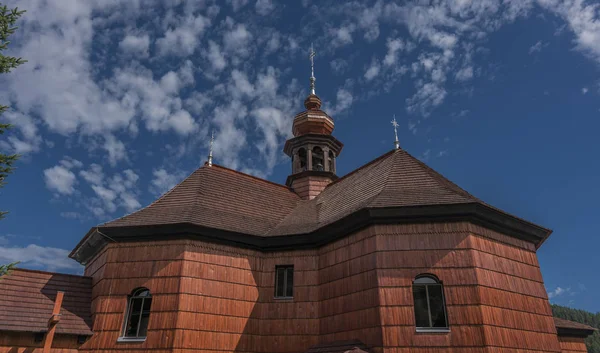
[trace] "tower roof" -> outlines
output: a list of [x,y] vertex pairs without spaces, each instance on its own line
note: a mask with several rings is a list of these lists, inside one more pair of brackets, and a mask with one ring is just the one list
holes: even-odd
[[70,255],[81,261],[77,253],[94,231],[98,230],[114,239],[187,233],[210,234],[212,240],[233,242],[263,249],[279,246],[290,246],[301,243],[308,247],[316,238],[324,242],[325,236],[315,237],[318,232],[333,233],[332,226],[340,231],[349,232],[363,221],[371,224],[378,219],[388,222],[405,222],[473,220],[540,245],[551,231],[503,212],[488,205],[448,180],[405,151],[400,148],[387,153],[330,184],[313,200],[302,200],[288,187],[215,165],[201,167],[155,202],[136,212],[93,228]]

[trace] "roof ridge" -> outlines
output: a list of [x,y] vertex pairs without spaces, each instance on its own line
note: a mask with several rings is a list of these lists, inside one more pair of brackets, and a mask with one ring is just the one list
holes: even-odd
[[327,185],[327,187],[331,187],[330,186],[338,183],[352,175],[369,166],[387,157],[397,151],[397,150],[393,149],[376,158],[352,171],[338,179]]
[[99,226],[103,226],[116,221],[122,219],[131,215],[142,211],[156,204],[160,201],[166,197],[198,171],[206,167],[206,164],[197,168],[170,189],[158,198],[146,206],[139,209],[131,212],[120,217],[115,218],[106,222],[102,223],[97,226],[92,228],[95,228]]
[[212,167],[216,167],[225,171],[226,171],[237,174],[257,180],[266,183],[283,188],[291,192],[292,192],[288,186],[281,184],[265,179],[254,176],[250,174],[246,173],[233,169],[229,168],[219,165],[213,163]]
[[427,173],[432,177],[438,181],[441,182],[443,187],[453,192],[457,192],[473,199],[473,201],[484,203],[483,201],[471,194],[455,183],[450,180],[440,173],[436,171],[423,162],[406,151],[402,150],[403,152],[420,166],[424,168]]
[[[365,203],[365,207],[371,206],[371,204],[375,202],[375,201],[387,187],[388,186],[388,182],[390,178],[390,174],[392,173],[392,169],[393,169],[396,163],[395,159],[392,164],[389,169],[390,169],[387,174],[386,174],[384,183],[382,188],[381,188],[377,194],[372,197]],[[401,149],[395,149],[391,151],[394,152],[394,158],[395,157],[399,154],[397,154],[395,152],[401,151]]]

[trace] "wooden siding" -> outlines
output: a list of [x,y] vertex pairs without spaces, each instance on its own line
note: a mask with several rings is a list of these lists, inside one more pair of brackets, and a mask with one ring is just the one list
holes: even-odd
[[[449,224],[387,225],[372,226],[319,249],[268,253],[188,240],[110,244],[87,265],[85,274],[93,278],[92,305],[94,336],[79,351],[118,352],[302,352],[316,344],[357,339],[365,343],[374,353],[393,352],[420,352],[424,353],[451,352],[561,352],[533,245],[466,223]],[[435,274],[443,283],[450,327],[449,333],[416,333],[411,285],[414,277],[423,273]],[[147,340],[139,343],[118,343],[129,293],[137,287],[149,287],[153,298]],[[294,265],[294,299],[274,299],[275,265]]]
[[558,338],[561,350],[562,353],[586,353],[588,352],[587,348],[585,344],[585,339],[577,337],[567,337],[559,336]]

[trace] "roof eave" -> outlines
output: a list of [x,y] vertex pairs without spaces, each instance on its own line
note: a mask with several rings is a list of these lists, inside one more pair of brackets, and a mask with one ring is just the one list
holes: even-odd
[[178,239],[198,239],[213,243],[217,243],[263,251],[277,251],[316,248],[349,235],[372,224],[398,224],[421,223],[470,222],[537,245],[547,237],[549,230],[531,223],[478,203],[464,203],[429,206],[392,207],[382,208],[363,208],[320,228],[306,233],[266,236],[246,234],[232,231],[212,228],[190,223],[183,223],[156,225],[116,227],[100,227],[92,228],[72,253],[70,257],[83,264],[87,263],[109,240],[121,242],[132,241],[163,240],[166,234],[169,240]]

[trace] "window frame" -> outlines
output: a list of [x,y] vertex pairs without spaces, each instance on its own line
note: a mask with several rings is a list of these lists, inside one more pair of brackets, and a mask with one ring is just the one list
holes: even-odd
[[[288,300],[293,299],[294,295],[294,265],[276,265],[275,268],[274,296],[274,299],[283,300]],[[279,270],[284,270],[284,280],[282,285],[282,289],[283,295],[281,296],[278,295],[278,289],[279,283],[278,274]],[[292,286],[291,288],[292,296],[287,296],[286,290],[289,278],[288,279],[288,274],[291,269]]]
[[[139,335],[142,322],[142,318],[145,312],[144,308],[145,300],[147,299],[152,300],[152,296],[150,290],[147,288],[141,287],[143,288],[138,288],[132,291],[132,294],[128,296],[128,301],[120,337],[118,339],[119,342],[142,342],[146,340],[147,336],[148,323],[147,322],[146,327],[146,336],[141,336]],[[140,316],[138,320],[136,332],[136,336],[127,336],[127,328],[133,314],[134,300],[138,300],[141,299],[140,310],[138,315]],[[148,322],[150,317],[151,309],[152,302],[150,302],[150,306],[147,311],[148,318]],[[147,292],[147,295],[140,295],[145,292]]]
[[[448,320],[447,310],[445,296],[443,283],[436,276],[428,274],[421,275],[418,275],[413,281],[412,289],[413,295],[413,306],[415,321],[416,332],[425,332],[436,333],[434,332],[444,333],[449,332],[450,328]],[[429,286],[438,286],[440,289],[444,319],[445,323],[445,327],[434,327],[433,322],[429,292]],[[425,292],[426,296],[425,298],[427,305],[427,312],[430,326],[426,327],[417,326],[417,316],[414,290],[415,286],[420,286],[425,287]],[[430,281],[419,283],[419,280],[424,280],[426,279]]]

